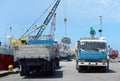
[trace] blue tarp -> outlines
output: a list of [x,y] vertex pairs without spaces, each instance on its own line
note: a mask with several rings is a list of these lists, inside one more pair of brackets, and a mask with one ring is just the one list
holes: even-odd
[[83,52],[85,51],[81,52],[80,51],[78,59],[87,59],[85,60],[90,59],[98,60],[107,59],[107,56],[105,52]]
[[54,46],[54,41],[52,40],[30,40],[29,39],[28,44],[49,44],[50,46]]

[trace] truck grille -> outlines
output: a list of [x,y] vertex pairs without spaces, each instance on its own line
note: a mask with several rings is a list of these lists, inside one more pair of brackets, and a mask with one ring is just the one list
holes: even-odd
[[86,62],[101,62],[101,60],[95,59],[85,59]]

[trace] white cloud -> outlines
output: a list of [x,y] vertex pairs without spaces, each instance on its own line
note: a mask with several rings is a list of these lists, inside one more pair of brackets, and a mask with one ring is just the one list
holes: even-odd
[[105,6],[107,6],[110,1],[111,0],[100,0],[100,3]]
[[100,3],[102,7],[107,8],[113,8],[111,9],[116,8],[120,8],[120,4],[119,6],[120,2],[120,0],[100,0]]

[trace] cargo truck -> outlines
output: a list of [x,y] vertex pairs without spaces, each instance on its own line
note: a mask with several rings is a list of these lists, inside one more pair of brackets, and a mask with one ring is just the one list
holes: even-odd
[[109,57],[110,55],[110,58],[114,59],[118,57],[119,54],[117,50],[109,50],[110,52]]
[[83,71],[83,70],[87,71],[86,70],[90,71],[88,70],[97,70],[97,71],[99,70],[105,72],[108,70],[109,70],[109,57],[107,53],[108,53],[107,48],[107,44],[105,39],[103,38],[99,39],[95,38],[94,39],[88,38],[81,38],[80,41],[78,41],[76,45],[77,49],[75,50],[76,52],[76,68],[78,71],[79,72]]
[[[26,76],[32,73],[37,72],[44,72],[50,75],[54,75],[53,74],[55,70],[55,68],[59,67],[59,51],[57,45],[57,44],[54,40],[55,23],[56,18],[56,14],[55,12],[61,0],[56,0],[56,1],[49,13],[45,19],[42,25],[37,27],[35,24],[38,20],[38,19],[34,22],[30,28],[16,41],[18,42],[14,41],[15,42],[11,45],[15,48],[15,56],[17,59],[19,63],[20,73],[21,76]],[[54,19],[52,21],[50,35],[42,36],[41,36],[44,31],[52,18]],[[30,36],[30,35],[35,32],[37,31],[36,35]],[[35,27],[34,29],[31,28],[35,25]],[[22,39],[26,39],[27,37],[27,40],[20,40]],[[28,31],[32,30],[31,31],[31,32]]]
[[31,74],[32,73],[36,72],[39,73],[37,72],[42,73],[40,72],[44,73],[47,73],[49,75],[53,75],[54,72],[56,67],[59,67],[59,62],[58,53],[59,55],[56,45],[53,40],[49,39],[40,40],[38,39],[39,40],[34,40],[30,39],[28,42],[28,44],[26,45],[19,46],[18,51],[17,49],[15,53],[16,55],[16,56],[19,60],[20,75],[23,76],[27,76]]

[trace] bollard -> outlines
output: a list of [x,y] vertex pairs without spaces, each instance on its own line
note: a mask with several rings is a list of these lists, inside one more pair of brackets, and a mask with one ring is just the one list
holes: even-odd
[[11,72],[13,69],[13,65],[9,65],[8,68]]

